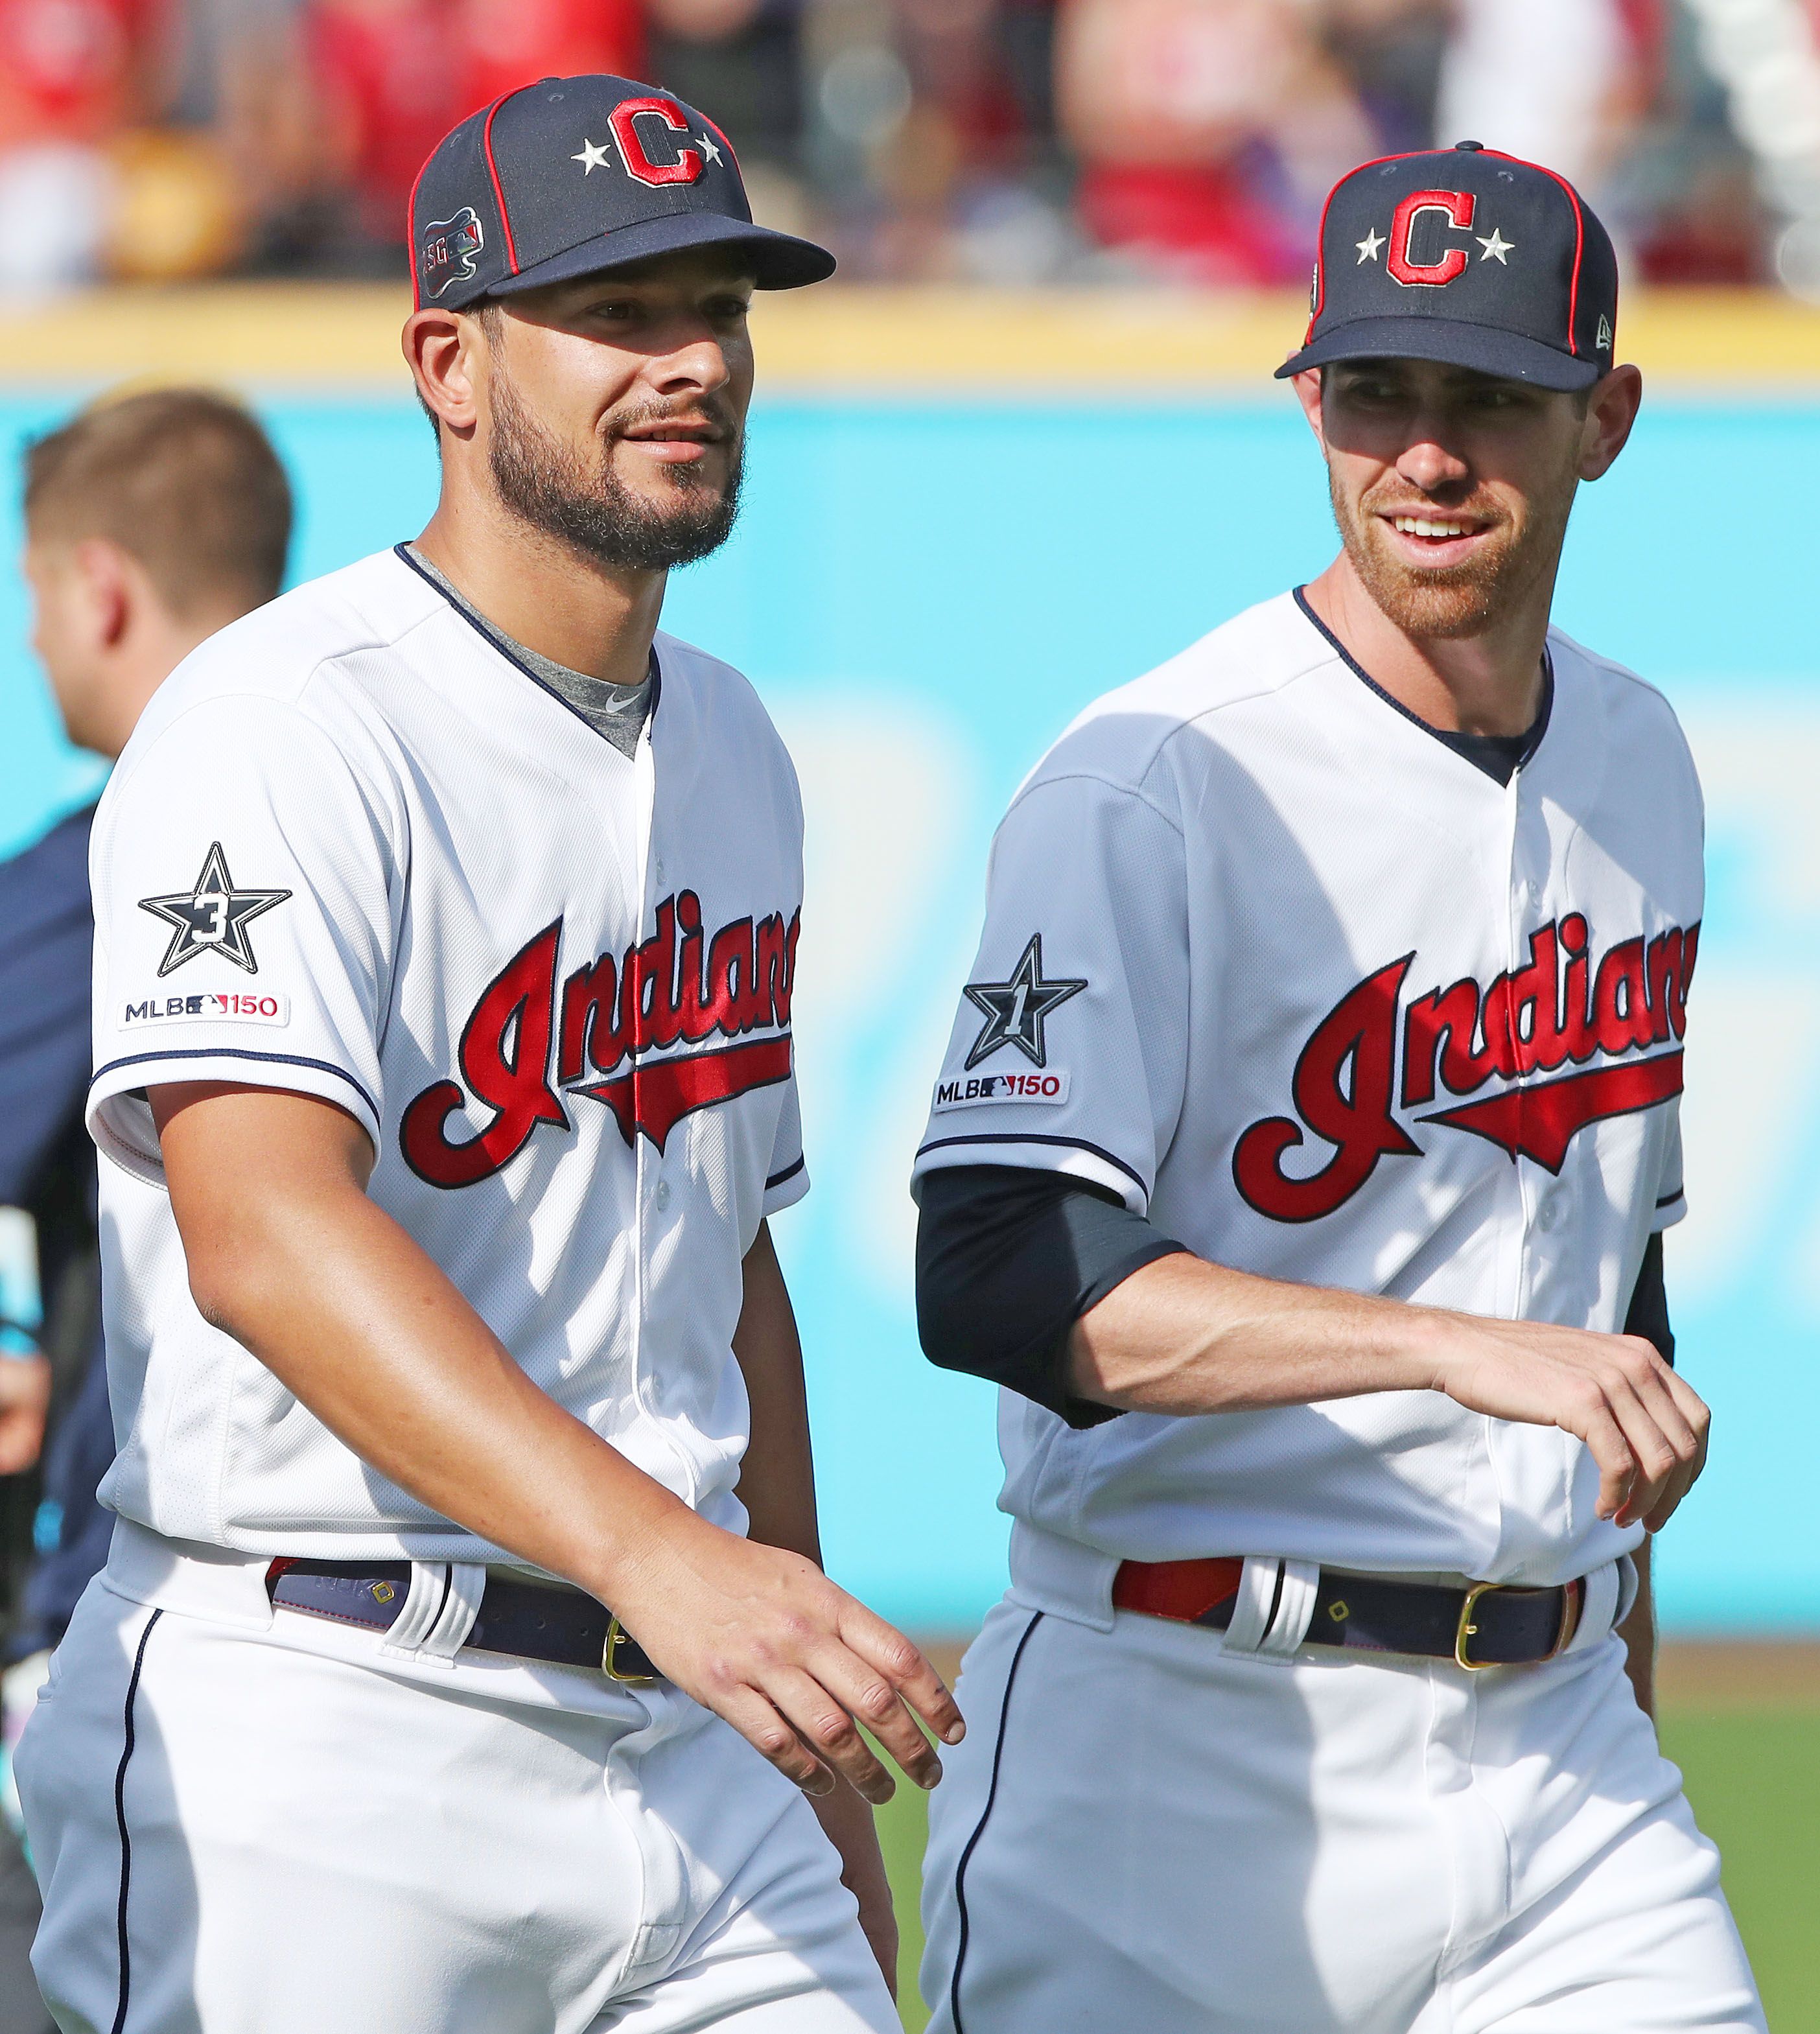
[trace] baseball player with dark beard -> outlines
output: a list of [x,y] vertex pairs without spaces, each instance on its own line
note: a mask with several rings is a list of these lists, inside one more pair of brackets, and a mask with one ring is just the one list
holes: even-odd
[[441,502],[421,538],[298,589],[203,644],[157,692],[121,758],[93,827],[96,1068],[88,1120],[99,1147],[107,1355],[120,1449],[103,1490],[118,1519],[109,1565],[78,1608],[18,1762],[45,1904],[35,1967],[61,2028],[125,2034],[887,2034],[895,1936],[869,1806],[891,1790],[858,1721],[923,1785],[962,1728],[951,1698],[918,1650],[820,1573],[799,1345],[767,1222],[807,1189],[790,1033],[801,886],[800,803],[791,765],[752,689],[730,667],[657,629],[668,569],[707,555],[733,523],[752,368],[749,295],[826,276],[823,250],[752,224],[730,144],[704,114],[642,84],[599,77],[545,80],[473,115],[439,144],[414,193],[411,238],[419,298],[403,346],[442,454]]
[[1683,1212],[1678,1103],[1702,894],[1700,790],[1673,712],[1651,686],[1550,626],[1554,582],[1575,490],[1610,469],[1638,413],[1641,377],[1615,360],[1616,264],[1600,223],[1558,176],[1473,144],[1363,166],[1328,201],[1307,343],[1286,365],[1326,463],[1342,552],[1312,583],[1251,610],[1081,715],[1019,790],[993,849],[985,930],[918,1161],[921,1326],[932,1357],[999,1381],[1013,1583],[968,1656],[959,1692],[972,1730],[933,1810],[924,1981],[940,2034],[1646,2034],[1764,2028],[1717,1871],[1650,1724],[1648,1548],[1701,1469],[1707,1409],[1672,1368],[1661,1233]]

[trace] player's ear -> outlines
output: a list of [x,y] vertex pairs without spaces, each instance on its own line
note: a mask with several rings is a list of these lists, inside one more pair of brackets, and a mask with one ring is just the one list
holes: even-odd
[[415,312],[403,328],[401,347],[424,405],[435,419],[458,437],[471,436],[478,422],[479,373],[476,353],[486,343],[482,320],[452,311],[431,308]]
[[1615,367],[1591,388],[1586,400],[1578,471],[1582,480],[1591,481],[1601,478],[1620,454],[1634,424],[1641,402],[1642,383],[1639,369],[1627,365]]
[[1315,367],[1303,370],[1292,377],[1292,385],[1310,426],[1319,443],[1326,444],[1322,412],[1323,370]]
[[133,564],[120,546],[104,538],[81,539],[73,548],[71,561],[83,634],[97,651],[114,648],[127,632],[135,594],[143,590],[136,583],[144,578],[143,569],[133,570]]

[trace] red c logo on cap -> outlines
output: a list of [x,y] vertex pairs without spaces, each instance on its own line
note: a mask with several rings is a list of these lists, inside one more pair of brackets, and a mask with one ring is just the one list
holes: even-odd
[[1476,212],[1476,194],[1454,191],[1429,190],[1409,193],[1399,203],[1393,216],[1387,256],[1387,271],[1401,285],[1436,287],[1450,283],[1465,270],[1468,260],[1463,249],[1450,248],[1438,262],[1419,263],[1412,259],[1411,244],[1417,220],[1425,212],[1437,211],[1445,213],[1453,229],[1463,231],[1471,227]]
[[628,172],[638,181],[654,187],[678,184],[693,184],[702,175],[704,160],[700,151],[692,146],[682,148],[673,163],[653,163],[641,141],[636,123],[641,115],[659,118],[670,133],[686,137],[690,132],[681,108],[674,99],[659,96],[623,100],[610,115],[610,123]]

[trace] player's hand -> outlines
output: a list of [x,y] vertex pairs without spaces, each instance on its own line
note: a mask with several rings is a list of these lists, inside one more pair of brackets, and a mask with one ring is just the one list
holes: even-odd
[[722,1718],[811,1796],[827,1794],[839,1773],[869,1803],[890,1799],[895,1784],[861,1734],[863,1724],[918,1785],[932,1788],[940,1778],[940,1761],[917,1718],[945,1743],[958,1743],[965,1730],[954,1698],[927,1660],[909,1640],[838,1587],[805,1556],[743,1540],[680,1509],[668,1514],[641,1556],[617,1578],[612,1608],[665,1675]]
[[51,1365],[40,1353],[16,1357],[0,1357],[0,1475],[15,1475],[31,1468],[38,1460],[42,1447],[51,1386]]
[[1598,1514],[1626,1526],[1640,1519],[1651,1533],[1664,1526],[1704,1466],[1710,1414],[1703,1402],[1644,1339],[1528,1321],[1508,1322],[1450,1314],[1445,1318],[1435,1387],[1470,1409],[1508,1420],[1561,1428],[1585,1442],[1600,1471]]

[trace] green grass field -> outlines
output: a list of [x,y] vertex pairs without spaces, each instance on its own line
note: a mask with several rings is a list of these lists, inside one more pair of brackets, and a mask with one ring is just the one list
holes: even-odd
[[[1665,1752],[1682,1767],[1698,1819],[1724,1852],[1725,1884],[1762,1985],[1772,2034],[1820,2034],[1820,1647],[1675,1648],[1664,1667],[1661,1736]],[[917,1919],[917,1893],[926,1822],[925,1797],[905,1784],[880,1817],[881,1840],[895,1888],[902,1938],[899,1992],[906,2029],[918,2034],[928,2019],[915,1985],[922,1941]]]

